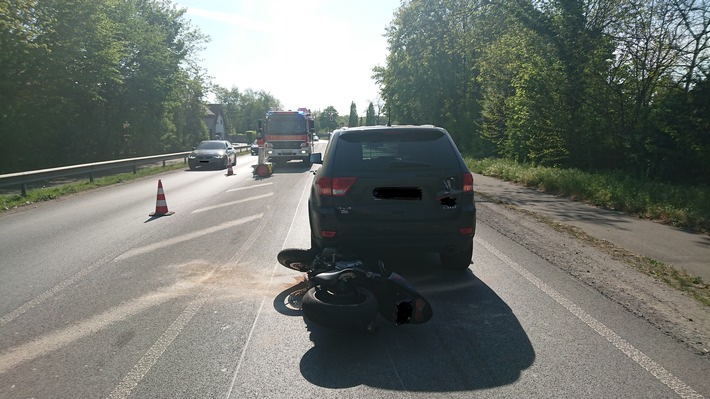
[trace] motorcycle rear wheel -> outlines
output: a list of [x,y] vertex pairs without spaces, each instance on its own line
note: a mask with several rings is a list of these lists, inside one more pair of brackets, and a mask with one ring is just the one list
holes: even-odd
[[367,289],[356,288],[357,294],[346,298],[314,287],[306,292],[302,299],[301,308],[305,318],[320,326],[337,329],[358,330],[372,331],[379,309],[377,300],[373,293]]

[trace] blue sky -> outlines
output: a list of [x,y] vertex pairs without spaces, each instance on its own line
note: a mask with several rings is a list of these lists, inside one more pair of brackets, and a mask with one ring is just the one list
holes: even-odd
[[175,0],[176,6],[187,9],[186,17],[192,25],[211,37],[210,41],[199,55],[203,66],[216,84],[228,88],[264,90],[280,100],[286,109],[306,107],[314,111],[333,105],[341,115],[349,114],[351,102],[355,102],[359,114],[364,115],[369,102],[378,99],[378,89],[372,77],[372,67],[384,64],[388,51],[384,34],[401,0]]

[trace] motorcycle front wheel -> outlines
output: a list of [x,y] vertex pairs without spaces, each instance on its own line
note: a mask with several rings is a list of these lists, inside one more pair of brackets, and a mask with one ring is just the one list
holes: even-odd
[[306,292],[302,299],[301,308],[305,318],[320,326],[337,329],[372,331],[378,312],[378,303],[373,293],[366,289],[356,288],[356,293],[346,297],[313,287]]
[[308,271],[315,256],[315,252],[311,250],[305,249],[288,248],[280,251],[277,255],[277,261],[282,265],[288,268],[302,272]]

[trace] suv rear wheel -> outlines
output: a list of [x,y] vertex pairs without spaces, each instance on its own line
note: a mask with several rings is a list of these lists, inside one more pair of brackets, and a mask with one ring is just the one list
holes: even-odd
[[455,270],[464,270],[468,269],[471,263],[473,252],[473,242],[471,242],[470,246],[466,249],[462,251],[451,253],[440,253],[440,258],[443,266],[448,269]]

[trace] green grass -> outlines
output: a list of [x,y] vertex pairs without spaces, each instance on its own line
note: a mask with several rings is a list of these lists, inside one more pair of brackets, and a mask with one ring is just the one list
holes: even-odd
[[[511,161],[496,159],[475,160],[467,157],[466,162],[472,172],[521,184],[546,192],[589,203],[598,206],[619,211],[693,231],[706,234],[710,233],[710,186],[694,187],[642,181],[618,174],[592,174],[573,169],[564,169],[521,165]],[[700,277],[691,275],[656,260],[632,254],[605,241],[587,235],[575,228],[547,221],[547,224],[558,230],[567,232],[605,251],[644,273],[664,282],[671,287],[688,293],[701,303],[710,306],[710,285]]]
[[159,166],[139,169],[135,174],[131,172],[98,178],[94,178],[93,182],[86,180],[54,186],[28,190],[26,197],[19,194],[0,195],[0,213],[19,207],[28,205],[39,202],[52,200],[64,196],[101,187],[129,181],[174,170],[185,169],[186,167],[185,163],[176,163],[166,165],[165,167]]

